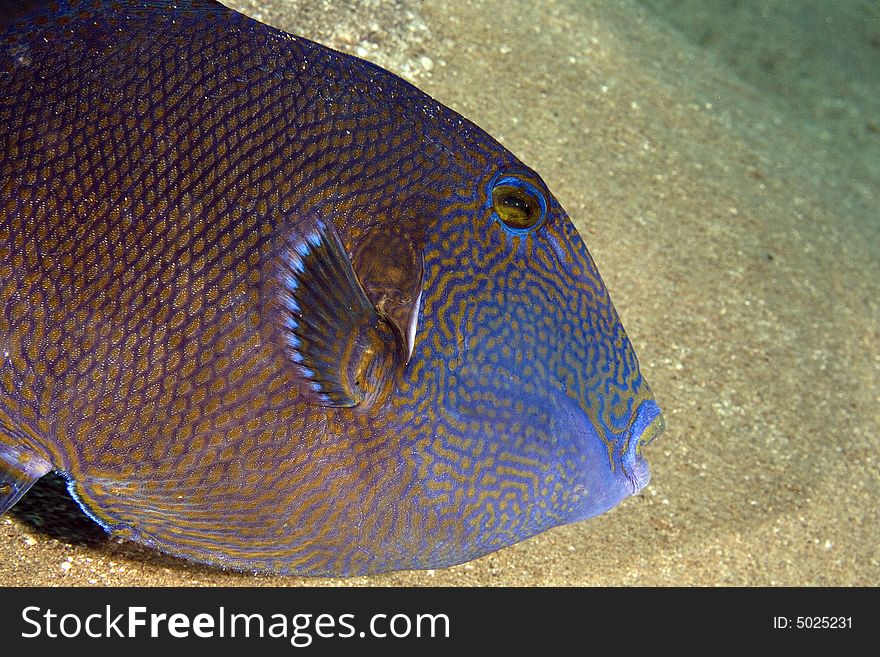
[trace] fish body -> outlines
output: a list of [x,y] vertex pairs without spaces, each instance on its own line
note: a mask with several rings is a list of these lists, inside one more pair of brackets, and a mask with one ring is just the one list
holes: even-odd
[[648,483],[648,468],[639,448],[662,430],[662,418],[596,267],[574,226],[539,176],[472,123],[380,67],[268,27],[208,0],[97,2],[0,3],[0,512],[10,508],[36,479],[53,470],[63,475],[80,506],[108,531],[182,557],[236,569],[310,575],[345,575],[459,564],[561,524],[603,513]]

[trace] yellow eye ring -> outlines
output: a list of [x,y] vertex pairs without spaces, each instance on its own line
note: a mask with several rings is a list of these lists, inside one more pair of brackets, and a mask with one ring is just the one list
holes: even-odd
[[491,189],[493,209],[504,226],[512,232],[518,233],[530,231],[542,221],[546,213],[546,202],[542,193],[533,185],[521,179],[510,176],[506,176],[498,181]]

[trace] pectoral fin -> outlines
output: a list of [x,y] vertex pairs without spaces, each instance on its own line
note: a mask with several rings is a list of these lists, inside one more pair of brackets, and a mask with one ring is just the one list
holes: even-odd
[[357,278],[345,249],[332,223],[321,220],[300,221],[274,261],[270,291],[271,301],[270,312],[275,331],[275,340],[283,351],[302,393],[314,403],[325,406],[348,407],[355,406],[368,407],[385,396],[392,385],[395,374],[404,361],[404,341],[394,326],[374,307]]
[[52,466],[45,460],[26,449],[13,447],[0,444],[0,516],[10,509],[27,491],[38,479],[52,470]]

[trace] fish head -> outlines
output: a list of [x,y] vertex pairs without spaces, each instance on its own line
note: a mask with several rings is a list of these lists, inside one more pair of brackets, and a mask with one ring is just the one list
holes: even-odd
[[574,224],[539,176],[498,146],[501,156],[485,165],[467,199],[460,191],[449,202],[425,251],[425,292],[414,357],[430,370],[437,388],[434,429],[441,453],[463,455],[470,464],[492,464],[492,477],[476,478],[483,499],[473,501],[488,536],[500,528],[523,536],[602,513],[647,485],[650,475],[641,448],[662,432],[663,419],[599,272]]
[[605,512],[649,483],[649,468],[640,448],[662,431],[662,417],[603,281],[577,229],[539,175],[481,129],[405,84],[366,68],[383,82],[363,87],[367,100],[382,87],[382,102],[395,101],[394,110],[376,114],[377,127],[352,125],[348,144],[365,144],[360,150],[342,150],[359,165],[334,168],[331,187],[310,195],[317,200],[284,226],[286,242],[268,272],[267,334],[303,397],[318,405],[342,409],[361,468],[334,480],[335,497],[361,514],[364,500],[379,496],[376,479],[387,480],[381,496],[396,500],[356,523],[351,532],[361,544],[382,544],[383,562],[370,567],[429,567],[459,563],[549,529]]

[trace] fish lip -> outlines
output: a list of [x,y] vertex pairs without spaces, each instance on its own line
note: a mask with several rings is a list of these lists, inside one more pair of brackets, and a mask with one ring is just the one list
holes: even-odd
[[608,441],[601,437],[600,430],[587,413],[572,405],[568,406],[569,428],[580,436],[578,445],[584,455],[578,473],[578,483],[572,489],[572,505],[569,511],[568,522],[575,522],[604,513],[647,486],[651,478],[648,462],[638,450],[641,438],[657,437],[653,428],[650,434],[645,433],[652,426],[656,429],[660,410],[652,398],[641,402],[634,412],[634,416],[625,433],[618,435],[618,440],[610,452]]
[[647,486],[651,478],[650,471],[647,461],[641,452],[642,447],[653,442],[665,428],[665,421],[658,405],[653,399],[647,399],[639,406],[636,417],[631,426],[629,439],[626,451],[621,460],[622,468],[632,488],[632,494],[635,494]]
[[628,442],[627,456],[640,456],[641,447],[652,443],[665,429],[665,420],[659,407],[654,399],[648,399],[641,403],[630,429],[630,438]]
[[651,477],[650,469],[646,459],[642,456],[638,454],[630,472],[626,473],[628,479],[632,489],[633,496],[646,487],[650,481]]
[[657,407],[657,414],[644,429],[638,439],[637,444],[637,452],[644,446],[649,445],[654,442],[665,429],[665,419]]

